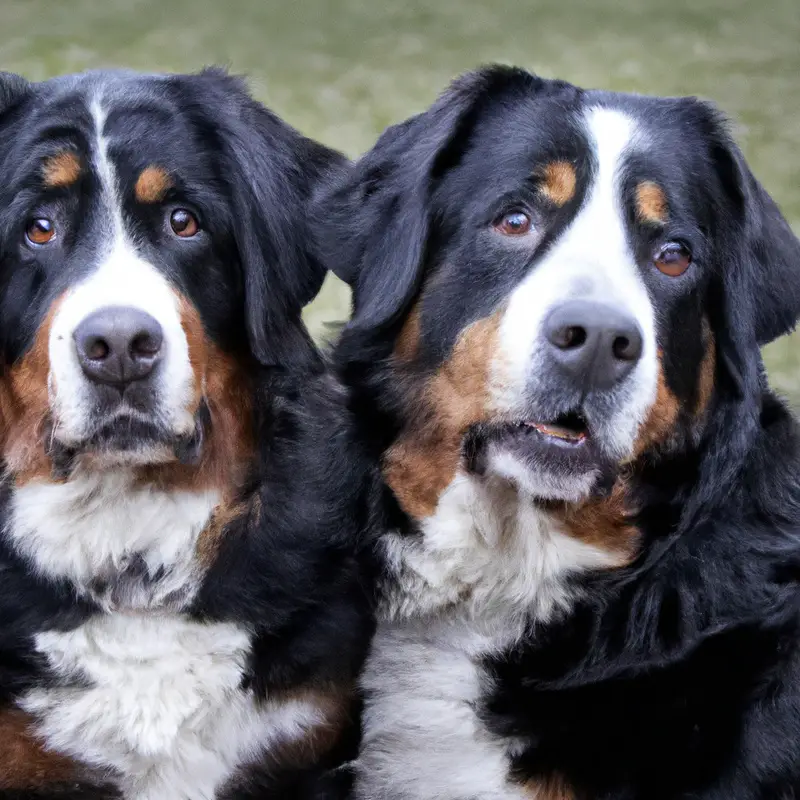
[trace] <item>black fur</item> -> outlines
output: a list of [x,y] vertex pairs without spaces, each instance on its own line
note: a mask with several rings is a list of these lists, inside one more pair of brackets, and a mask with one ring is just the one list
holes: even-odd
[[[669,441],[642,455],[628,471],[629,494],[643,539],[641,553],[632,566],[579,580],[583,597],[565,617],[536,627],[519,647],[486,660],[487,682],[479,714],[492,735],[514,738],[513,780],[561,779],[575,798],[619,800],[762,800],[800,797],[800,431],[790,412],[769,390],[758,347],[793,328],[800,312],[800,245],[774,203],[751,173],[716,111],[698,100],[634,97],[585,90],[497,66],[461,78],[426,112],[387,131],[344,181],[322,198],[320,250],[354,290],[354,315],[335,352],[362,434],[376,463],[416,412],[408,394],[447,356],[459,330],[488,313],[534,265],[581,203],[582,170],[575,199],[559,212],[534,212],[546,231],[543,245],[528,260],[481,237],[508,194],[523,197],[519,184],[539,158],[580,156],[584,144],[571,116],[589,103],[621,109],[635,119],[652,145],[628,165],[631,175],[656,176],[670,196],[670,235],[690,241],[699,267],[684,284],[666,283],[648,273],[653,234],[631,223],[631,243],[657,314],[666,383],[684,408],[694,405],[703,350],[702,319],[707,318],[716,343],[714,390],[702,427],[681,415]],[[414,300],[419,311],[419,372],[398,372],[391,355],[398,332]],[[419,535],[415,521],[402,512],[387,486],[374,490],[383,500],[383,529]]]

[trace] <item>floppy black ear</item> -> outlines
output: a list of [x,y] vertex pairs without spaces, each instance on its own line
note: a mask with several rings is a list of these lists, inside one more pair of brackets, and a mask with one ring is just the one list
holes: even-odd
[[193,79],[200,84],[204,107],[212,107],[213,121],[226,168],[223,178],[228,184],[234,210],[233,227],[243,272],[246,327],[253,355],[264,365],[289,367],[317,362],[319,357],[301,318],[302,309],[319,291],[325,276],[325,269],[310,249],[310,204],[313,193],[334,172],[348,163],[343,155],[303,136],[250,96],[243,81],[217,69],[207,69]]
[[761,429],[760,418],[766,379],[759,347],[794,328],[800,312],[800,244],[776,205],[748,168],[744,157],[727,132],[727,123],[712,106],[691,100],[700,115],[700,124],[710,146],[710,157],[724,196],[714,196],[714,273],[709,288],[707,309],[715,337],[718,364],[715,408],[705,432],[706,447],[692,495],[684,502],[682,524],[684,531],[704,519],[712,518],[736,487],[739,473],[752,454],[752,444]]
[[742,153],[718,121],[713,154],[721,180],[733,205],[734,218],[740,225],[743,268],[745,272],[746,291],[752,295],[752,311],[756,340],[761,346],[792,330],[800,317],[800,243],[776,204],[750,170]]
[[501,67],[490,67],[458,78],[427,111],[386,130],[371,150],[361,158],[342,180],[319,198],[316,215],[320,222],[316,231],[318,249],[332,271],[353,288],[353,317],[346,331],[383,329],[398,320],[415,294],[421,279],[431,222],[430,195],[437,176],[457,158],[467,139],[481,99],[494,84],[518,81],[528,83],[538,80],[524,71]]
[[0,114],[4,113],[19,103],[22,99],[28,95],[33,86],[24,78],[14,73],[0,71]]

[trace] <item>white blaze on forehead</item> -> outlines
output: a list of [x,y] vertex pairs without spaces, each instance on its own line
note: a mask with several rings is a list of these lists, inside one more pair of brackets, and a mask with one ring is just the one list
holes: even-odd
[[593,158],[594,167],[584,203],[566,229],[511,295],[500,328],[500,345],[502,357],[498,359],[494,377],[496,409],[502,413],[516,414],[535,403],[536,382],[548,347],[542,329],[545,318],[558,305],[570,299],[590,299],[609,304],[635,318],[643,333],[643,353],[640,361],[623,385],[618,387],[618,419],[608,421],[608,435],[613,448],[621,453],[631,450],[638,429],[655,397],[658,368],[654,311],[628,239],[621,181],[626,157],[640,146],[641,139],[635,121],[620,111],[595,106],[585,113],[584,123]]
[[108,140],[105,134],[105,127],[107,119],[107,114],[98,97],[92,101],[90,109],[95,126],[95,145],[93,161],[96,173],[100,180],[107,205],[106,211],[110,212],[115,228],[114,232],[120,235],[124,235],[120,205],[118,195],[118,187],[116,173],[110,159],[108,151]]
[[80,441],[91,428],[91,391],[78,362],[73,334],[78,325],[91,313],[108,306],[124,306],[139,309],[156,319],[163,331],[163,359],[156,378],[158,420],[177,434],[191,432],[194,423],[192,413],[187,409],[193,397],[194,378],[189,359],[188,345],[182,325],[177,295],[165,277],[150,263],[142,258],[125,228],[117,175],[110,157],[105,129],[107,115],[100,99],[95,99],[90,106],[95,125],[94,168],[101,184],[101,223],[98,234],[103,238],[96,265],[79,284],[72,287],[65,295],[52,326],[49,345],[52,403],[57,422],[56,435],[66,443]]

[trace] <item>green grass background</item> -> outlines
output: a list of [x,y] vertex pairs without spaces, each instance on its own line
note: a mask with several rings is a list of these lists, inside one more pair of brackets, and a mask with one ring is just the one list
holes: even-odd
[[[487,60],[514,63],[587,86],[661,94],[694,94],[715,100],[736,123],[737,136],[756,174],[773,194],[796,229],[800,231],[800,0],[426,0],[59,0],[0,0],[0,68],[19,71],[33,80],[98,66],[118,65],[151,71],[186,71],[217,62],[249,75],[255,94],[300,130],[354,156],[369,147],[383,127],[425,107],[453,75]],[[771,344],[766,353],[774,385],[800,405],[800,335]],[[349,307],[345,287],[329,278],[319,298],[307,310],[307,321],[318,336],[326,322],[345,319]]]

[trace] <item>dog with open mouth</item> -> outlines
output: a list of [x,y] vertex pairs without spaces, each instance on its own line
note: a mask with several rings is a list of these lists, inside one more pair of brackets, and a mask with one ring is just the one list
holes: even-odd
[[378,629],[362,679],[365,705],[361,751],[354,767],[358,800],[431,800],[790,798],[800,789],[800,440],[794,418],[768,389],[758,348],[793,327],[800,311],[800,245],[776,206],[752,174],[714,107],[693,98],[660,98],[591,91],[512,68],[488,67],[458,79],[429,110],[387,130],[351,173],[320,199],[318,245],[336,273],[353,287],[353,315],[334,352],[364,444],[381,477],[374,491],[382,506],[375,551],[380,570]]
[[214,69],[194,75],[146,75],[107,71],[62,77],[34,85],[13,74],[0,74],[0,435],[3,463],[0,548],[0,795],[5,798],[61,797],[141,800],[316,796],[315,775],[343,758],[350,739],[354,679],[367,649],[371,619],[355,545],[359,476],[342,429],[341,393],[326,371],[301,321],[301,307],[318,292],[325,272],[307,249],[307,205],[316,186],[346,163],[344,157],[303,137],[250,97],[241,80]]

